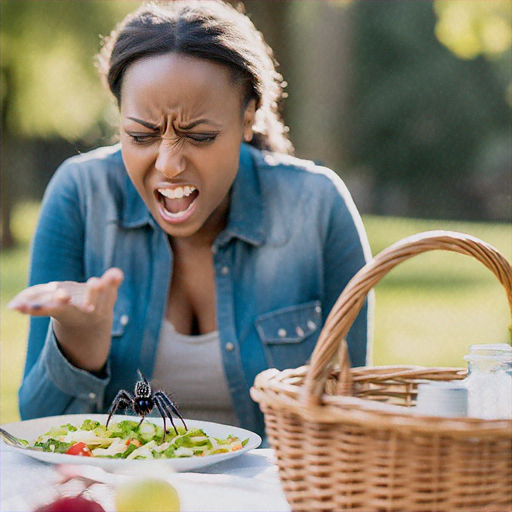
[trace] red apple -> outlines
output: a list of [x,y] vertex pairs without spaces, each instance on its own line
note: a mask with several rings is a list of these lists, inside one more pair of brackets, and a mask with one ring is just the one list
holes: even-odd
[[104,508],[97,502],[88,499],[80,495],[73,497],[62,497],[52,502],[37,509],[35,512],[105,512]]

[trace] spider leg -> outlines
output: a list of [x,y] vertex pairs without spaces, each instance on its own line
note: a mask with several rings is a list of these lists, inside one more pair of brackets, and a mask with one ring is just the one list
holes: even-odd
[[145,416],[142,416],[142,418],[140,422],[139,423],[137,428],[139,428],[143,422],[145,418]]
[[167,412],[171,419],[171,411],[180,419],[184,426],[185,430],[188,430],[184,420],[178,409],[176,405],[165,393],[161,391],[157,391],[155,394],[155,398],[160,397]]
[[[166,418],[167,414],[162,404],[161,403],[161,399],[156,396],[154,397],[155,403],[163,419],[163,427],[164,433],[163,432],[162,444],[165,440],[165,436],[167,432],[166,425]],[[178,436],[178,432],[171,418],[171,421],[175,430],[175,431]]]
[[117,394],[112,404],[106,424],[106,429],[112,417],[118,408],[125,408],[130,407],[133,403],[133,398],[128,392],[124,390],[120,390]]

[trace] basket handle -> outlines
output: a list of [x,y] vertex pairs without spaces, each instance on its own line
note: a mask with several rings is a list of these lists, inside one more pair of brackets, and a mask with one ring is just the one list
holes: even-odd
[[401,240],[381,252],[355,274],[337,300],[327,318],[312,355],[303,388],[303,404],[318,404],[324,391],[331,361],[338,350],[340,357],[339,364],[341,368],[338,388],[342,394],[351,394],[350,367],[347,345],[345,338],[357,315],[361,309],[368,293],[390,270],[400,263],[418,254],[433,250],[445,250],[468,255],[473,257],[482,263],[494,274],[505,289],[512,318],[512,269],[510,264],[498,250],[485,242],[469,235],[441,230],[421,233]]

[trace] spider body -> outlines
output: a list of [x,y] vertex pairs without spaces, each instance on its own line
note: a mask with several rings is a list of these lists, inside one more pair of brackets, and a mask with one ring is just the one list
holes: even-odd
[[134,392],[133,403],[132,403],[134,412],[140,416],[144,416],[150,413],[153,409],[155,405],[155,401],[152,396],[152,391],[150,386],[139,370],[140,375],[143,380],[137,382],[135,386]]
[[182,422],[186,430],[188,430],[184,420],[177,408],[177,406],[163,391],[159,390],[153,392],[149,383],[145,376],[138,370],[141,380],[136,383],[133,396],[125,390],[120,390],[117,394],[112,404],[106,424],[106,428],[117,409],[132,409],[134,413],[142,417],[139,426],[141,425],[147,415],[153,410],[156,405],[163,419],[164,433],[162,441],[165,440],[166,430],[166,419],[169,419],[177,435],[178,431],[174,423],[172,414],[175,414]]
[[155,405],[154,400],[150,397],[143,399],[134,399],[133,403],[133,407],[134,411],[137,415],[144,416],[151,412]]

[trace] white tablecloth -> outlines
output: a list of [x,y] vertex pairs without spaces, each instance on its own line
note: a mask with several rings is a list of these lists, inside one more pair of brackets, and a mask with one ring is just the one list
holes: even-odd
[[[164,470],[155,475],[168,481],[177,489],[180,499],[182,512],[225,512],[229,511],[248,512],[289,512],[290,508],[283,494],[271,449],[257,449],[227,461],[192,472],[182,473],[170,473]],[[28,512],[55,499],[59,493],[76,494],[83,488],[83,484],[75,479],[62,485],[62,475],[55,466],[25,456],[0,443],[0,512]],[[75,466],[73,470],[89,472],[89,476],[100,480],[104,479],[105,484],[96,484],[89,488],[86,495],[100,502],[107,512],[115,512],[113,497],[115,486],[131,476],[105,473],[101,470],[87,466]]]

